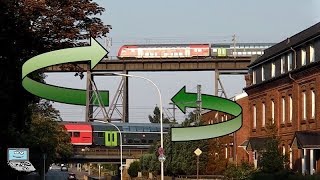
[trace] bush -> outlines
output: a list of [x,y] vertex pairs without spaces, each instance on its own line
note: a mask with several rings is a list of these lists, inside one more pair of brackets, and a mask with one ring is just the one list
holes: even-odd
[[247,162],[243,161],[239,166],[237,166],[234,164],[229,164],[224,174],[226,178],[231,179],[250,179],[253,172],[255,171],[253,165],[252,165]]
[[128,170],[128,174],[129,174],[131,178],[136,177],[138,176],[138,172],[141,171],[140,164],[140,162],[139,161],[135,161],[131,163],[130,166]]

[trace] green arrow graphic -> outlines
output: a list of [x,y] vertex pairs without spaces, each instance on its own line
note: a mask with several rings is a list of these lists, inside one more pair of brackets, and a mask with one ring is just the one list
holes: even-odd
[[[180,141],[199,140],[213,138],[226,135],[234,132],[241,128],[242,124],[242,109],[240,105],[235,102],[228,99],[223,98],[215,96],[202,94],[201,96],[202,102],[202,107],[205,109],[214,110],[226,113],[234,116],[234,118],[227,121],[215,124],[199,126],[195,127],[177,127],[171,128],[172,137],[172,141]],[[197,93],[186,93],[185,85],[171,100],[176,104],[181,111],[185,113],[187,107],[193,107],[193,108],[197,107],[196,100],[197,102]]]
[[[74,89],[55,86],[41,83],[30,79],[27,75],[39,69],[54,65],[68,63],[72,62],[87,61],[91,61],[91,69],[93,69],[99,62],[108,52],[92,37],[90,40],[90,46],[70,48],[59,50],[49,52],[41,54],[30,59],[23,64],[22,71],[22,84],[25,89],[31,93],[42,98],[58,102],[77,105],[86,105],[86,90],[78,89]],[[103,103],[105,106],[109,105],[109,91],[100,91],[100,95]],[[95,102],[95,105],[98,105],[98,102]]]

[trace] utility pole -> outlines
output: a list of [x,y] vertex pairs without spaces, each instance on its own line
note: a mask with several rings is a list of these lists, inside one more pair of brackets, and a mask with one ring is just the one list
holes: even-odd
[[234,49],[233,55],[234,53],[234,58],[236,58],[236,36],[235,33],[232,37],[234,38],[232,38]]
[[197,119],[197,123],[200,123],[201,119],[202,104],[201,93],[201,85],[197,85],[197,117],[196,115]]
[[171,107],[173,108],[169,108],[167,109],[172,109],[173,111],[173,122],[176,123],[175,114],[175,109],[178,109],[176,108],[174,103],[168,103],[173,106]]

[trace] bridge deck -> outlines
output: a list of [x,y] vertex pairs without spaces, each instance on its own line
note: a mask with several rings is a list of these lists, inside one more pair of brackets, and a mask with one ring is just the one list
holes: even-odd
[[[239,72],[244,74],[248,70],[247,66],[251,63],[251,57],[241,57],[233,58],[210,58],[188,59],[143,59],[139,60],[135,59],[129,60],[111,60],[105,59],[100,62],[92,71],[96,72],[103,71],[109,71],[113,72],[118,71],[192,71],[196,71],[215,70],[215,69],[235,72]],[[44,70],[47,72],[59,72],[63,71],[66,72],[75,71],[74,68],[79,69],[86,71],[88,67],[87,63],[81,62],[71,65],[72,64],[57,65],[49,67]]]

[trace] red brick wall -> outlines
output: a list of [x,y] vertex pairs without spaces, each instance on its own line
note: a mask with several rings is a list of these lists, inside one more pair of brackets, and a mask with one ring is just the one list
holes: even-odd
[[[320,64],[296,73],[290,77],[288,74],[276,80],[268,82],[246,90],[248,94],[249,100],[247,109],[249,114],[250,134],[251,137],[266,137],[266,132],[262,125],[262,103],[265,102],[266,106],[266,123],[271,117],[271,101],[273,98],[275,105],[275,120],[278,130],[278,134],[281,138],[281,142],[280,146],[284,145],[286,149],[285,150],[288,155],[289,151],[289,145],[291,145],[295,131],[310,130],[320,130],[320,125],[319,121],[320,113]],[[293,150],[293,166],[295,170],[300,169],[300,162],[301,154],[300,150]],[[315,90],[316,101],[316,115],[314,119],[311,118],[311,90]],[[307,100],[306,107],[307,119],[303,121],[302,114],[302,92],[305,91]],[[253,114],[252,110],[254,103],[257,108],[257,122],[256,129],[253,129]],[[292,121],[289,120],[289,97],[292,96]],[[282,97],[285,97],[286,107],[285,105],[286,111],[282,113]],[[282,122],[282,114],[285,113],[285,123]]]
[[242,160],[247,161],[249,161],[249,155],[244,148],[240,147],[239,147],[244,141],[248,140],[248,139],[250,135],[250,125],[249,110],[248,97],[244,97],[236,101],[242,108],[243,114],[243,119],[242,126],[235,134],[235,141],[236,153],[236,157],[235,159],[237,164],[239,164]]

